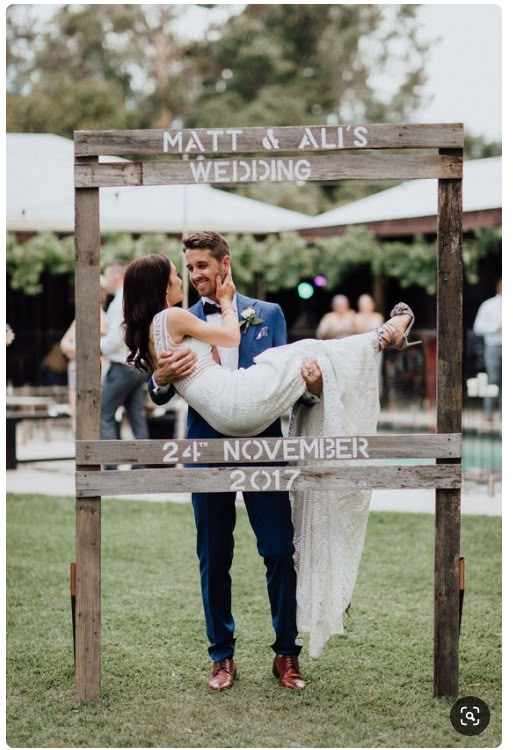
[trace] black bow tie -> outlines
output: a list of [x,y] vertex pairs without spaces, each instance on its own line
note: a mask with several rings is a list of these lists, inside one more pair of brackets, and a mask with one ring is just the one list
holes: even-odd
[[219,313],[220,315],[222,312],[222,310],[220,306],[207,301],[203,303],[203,310],[205,315],[215,314]]

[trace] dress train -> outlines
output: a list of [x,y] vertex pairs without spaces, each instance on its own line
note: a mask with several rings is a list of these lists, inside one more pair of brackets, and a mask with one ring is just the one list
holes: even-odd
[[[287,409],[292,408],[288,435],[298,437],[375,435],[379,411],[378,382],[378,355],[375,332],[326,341],[308,339],[289,345],[267,349],[256,357],[254,367],[233,371],[227,370],[213,363],[211,346],[191,338],[178,345],[171,341],[167,332],[166,310],[154,318],[155,351],[192,347],[198,353],[197,368],[192,375],[175,383],[176,389],[220,434],[251,437],[261,432]],[[299,631],[309,633],[311,656],[319,656],[328,638],[343,631],[344,612],[352,598],[366,533],[371,491],[355,489],[328,490],[318,489],[291,493],[297,584],[297,622]],[[306,357],[316,358],[323,373],[323,393],[320,403],[308,408],[297,401],[306,388],[300,373],[302,360]],[[329,465],[346,466],[356,463],[350,460],[340,460]],[[307,466],[321,467],[324,462],[313,460]]]

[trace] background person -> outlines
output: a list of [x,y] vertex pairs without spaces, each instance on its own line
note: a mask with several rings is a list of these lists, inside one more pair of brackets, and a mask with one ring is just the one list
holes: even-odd
[[38,386],[57,386],[66,385],[67,360],[62,352],[58,341],[55,341],[41,361],[38,378]]
[[[483,336],[484,340],[484,352],[485,366],[488,377],[488,382],[499,386],[498,406],[500,410],[502,401],[502,278],[496,284],[496,295],[484,301],[480,306],[477,313],[473,329],[475,334]],[[485,415],[488,419],[492,418],[494,398],[485,397],[484,402]]]
[[[60,346],[61,350],[68,360],[67,368],[68,386],[68,400],[69,404],[72,429],[73,434],[75,434],[76,422],[76,320],[74,319],[60,341]],[[105,287],[105,277],[101,276],[100,283],[102,294],[102,305],[100,309],[100,335],[105,336],[107,332],[107,318],[103,308],[107,295]],[[107,364],[102,356],[101,360],[102,378]]]
[[6,347],[10,346],[13,342],[15,338],[15,333],[10,325],[7,322],[6,327]]
[[363,294],[359,296],[357,303],[357,311],[354,317],[354,333],[365,333],[373,330],[383,323],[384,319],[383,315],[375,310],[375,303],[370,294]]
[[333,296],[331,303],[332,311],[323,316],[317,328],[316,337],[320,339],[336,339],[345,337],[354,333],[354,324],[355,312],[351,309],[347,296],[340,294]]
[[[121,261],[115,261],[105,268],[105,290],[114,297],[107,310],[107,332],[100,340],[101,355],[108,361],[108,368],[102,382],[101,391],[101,439],[118,439],[118,432],[115,417],[118,408],[123,405],[133,434],[136,439],[149,439],[144,402],[144,392],[142,387],[146,380],[145,375],[127,364],[128,350],[124,341],[123,310],[123,281],[126,265]],[[115,468],[113,465],[105,468]]]
[[[370,294],[363,294],[359,296],[357,303],[357,311],[354,317],[354,333],[359,334],[365,333],[373,330],[384,323],[384,316],[375,310],[375,303]],[[383,354],[381,351],[378,358],[378,384],[380,400],[383,396],[384,387],[383,382]]]

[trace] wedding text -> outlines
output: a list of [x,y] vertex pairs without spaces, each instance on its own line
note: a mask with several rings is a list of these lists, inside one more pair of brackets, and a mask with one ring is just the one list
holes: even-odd
[[190,162],[191,172],[196,183],[231,183],[270,181],[301,181],[308,180],[311,175],[311,163],[305,159],[298,160],[277,158],[268,160],[260,159],[243,160],[245,159],[204,161],[200,160]]
[[[163,132],[163,153],[233,153],[243,150],[258,151],[263,147],[266,151],[279,150],[329,150],[347,148],[365,148],[368,144],[368,130],[364,125],[348,126],[313,126],[293,128],[272,128],[262,129],[260,137],[250,135],[243,129],[172,130]],[[247,146],[247,140],[251,141],[252,147]],[[295,135],[290,136],[291,130]]]
[[344,459],[371,458],[367,452],[368,442],[365,437],[310,438],[303,437],[299,438],[288,438],[282,442],[271,444],[265,439],[255,439],[224,441],[224,461],[237,460],[258,461],[264,459],[272,461],[297,461],[331,459]]

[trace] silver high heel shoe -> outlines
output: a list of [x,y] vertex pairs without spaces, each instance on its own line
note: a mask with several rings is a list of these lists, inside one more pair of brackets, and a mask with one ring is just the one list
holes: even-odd
[[389,348],[399,351],[403,351],[412,346],[422,344],[422,341],[408,342],[408,335],[414,323],[415,317],[411,309],[407,304],[400,302],[392,309],[390,314],[391,318],[406,314],[411,316],[410,322],[407,328],[404,332],[395,326],[390,320],[379,326],[376,330],[376,349],[380,352]]

